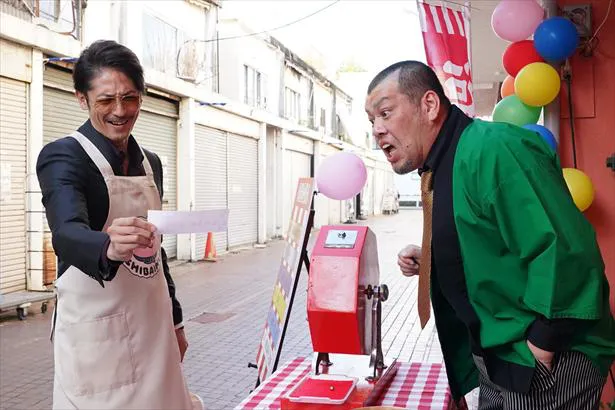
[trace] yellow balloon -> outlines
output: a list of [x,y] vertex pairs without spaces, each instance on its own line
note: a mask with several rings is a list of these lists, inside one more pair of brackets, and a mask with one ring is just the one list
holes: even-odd
[[531,106],[540,107],[547,105],[555,99],[559,93],[561,84],[559,73],[553,67],[546,63],[536,62],[527,65],[521,69],[515,78],[514,89],[517,96],[526,104]]
[[578,209],[582,212],[586,210],[592,204],[594,197],[594,188],[590,179],[586,174],[579,170],[574,168],[563,168],[563,175],[574,202]]

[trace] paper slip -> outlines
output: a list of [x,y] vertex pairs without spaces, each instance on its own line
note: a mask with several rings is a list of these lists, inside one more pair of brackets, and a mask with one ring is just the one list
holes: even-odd
[[148,221],[157,227],[157,232],[161,234],[176,234],[195,233],[218,232],[223,232],[227,230],[228,218],[228,209],[220,210],[194,211],[170,211],[148,210]]

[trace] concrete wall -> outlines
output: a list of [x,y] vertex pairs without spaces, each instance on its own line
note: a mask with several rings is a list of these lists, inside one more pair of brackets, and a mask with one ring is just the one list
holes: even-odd
[[220,44],[220,93],[237,101],[243,102],[244,96],[244,65],[251,67],[266,77],[265,85],[266,111],[277,114],[280,106],[280,95],[279,90],[282,82],[280,66],[282,68],[283,55],[269,45],[260,36],[246,36],[245,35],[251,31],[236,21],[228,19],[221,21],[219,37],[223,39],[237,36],[245,36],[233,39],[222,40]]

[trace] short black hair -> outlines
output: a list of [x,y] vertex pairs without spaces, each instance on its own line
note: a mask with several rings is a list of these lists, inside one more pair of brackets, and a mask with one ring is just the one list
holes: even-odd
[[125,46],[110,40],[97,40],[82,51],[73,71],[73,82],[75,90],[85,94],[91,87],[91,82],[99,73],[103,69],[108,68],[120,71],[133,81],[133,83],[139,92],[145,93],[145,84],[143,68],[138,58],[134,52]]
[[397,74],[397,78],[400,91],[407,95],[413,103],[417,104],[427,91],[434,91],[438,96],[442,105],[446,107],[450,106],[450,100],[446,95],[442,86],[435,72],[428,66],[422,62],[411,60],[406,60],[391,65],[377,74],[368,86],[368,94],[370,94],[378,85],[391,76]]

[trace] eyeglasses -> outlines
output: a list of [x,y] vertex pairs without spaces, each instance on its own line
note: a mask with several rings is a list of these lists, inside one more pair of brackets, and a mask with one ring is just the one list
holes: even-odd
[[94,103],[94,106],[96,110],[102,113],[108,113],[115,109],[116,104],[121,104],[123,108],[127,111],[136,111],[140,107],[142,100],[140,95],[126,95],[124,96],[120,96],[97,99]]

